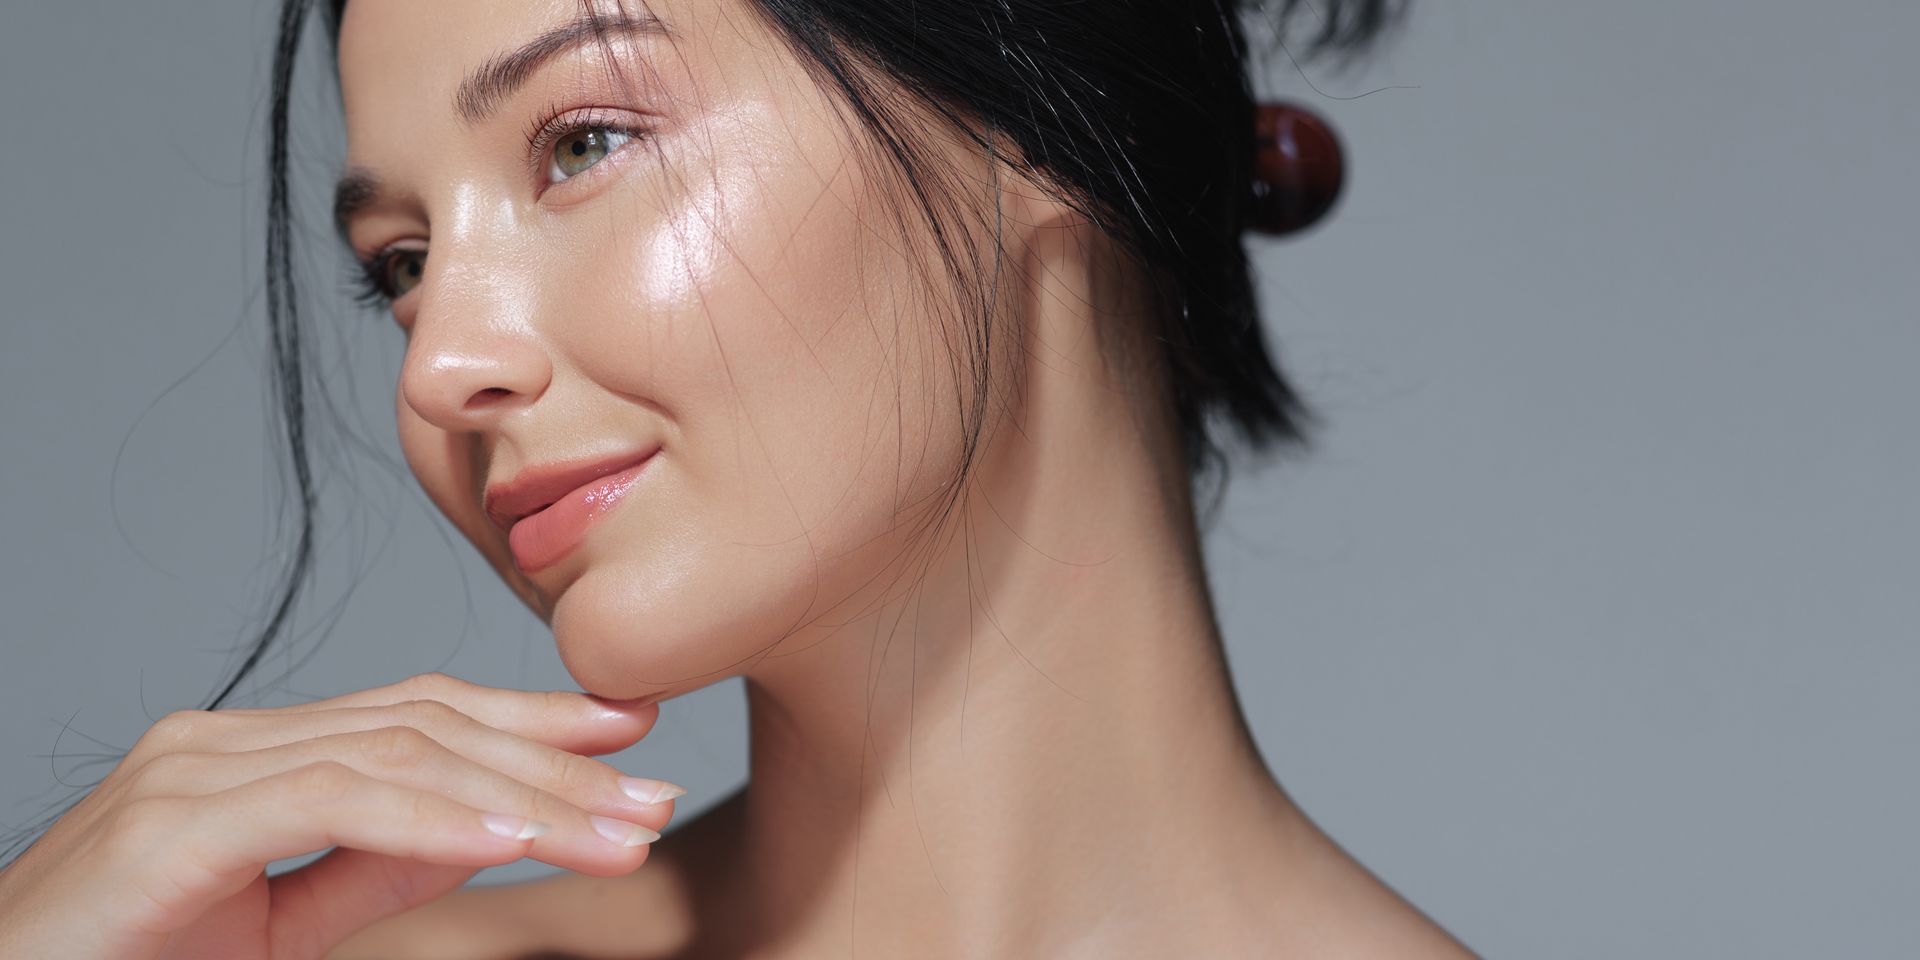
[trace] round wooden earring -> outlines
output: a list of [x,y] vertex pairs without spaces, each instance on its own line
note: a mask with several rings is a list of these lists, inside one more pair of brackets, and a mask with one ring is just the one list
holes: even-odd
[[1323,219],[1339,196],[1344,177],[1343,153],[1338,139],[1325,119],[1302,107],[1288,103],[1260,103],[1255,110],[1256,151],[1250,227],[1271,235],[1291,235]]

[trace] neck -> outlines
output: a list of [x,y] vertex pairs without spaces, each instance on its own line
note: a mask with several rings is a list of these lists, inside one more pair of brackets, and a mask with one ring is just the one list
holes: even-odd
[[[1059,956],[1094,930],[1120,931],[1168,908],[1170,882],[1189,894],[1229,898],[1230,864],[1246,863],[1250,837],[1276,837],[1287,803],[1251,744],[1223,662],[1180,458],[1148,416],[1162,399],[1142,396],[1131,416],[1113,413],[1128,372],[1108,356],[1060,357],[1029,370],[1017,428],[997,427],[930,553],[919,555],[894,595],[858,616],[785,643],[748,672],[752,768],[736,840],[735,907],[781,944],[823,945],[823,955]],[[1097,304],[1084,272],[1054,270],[1049,303]],[[1072,343],[1073,316],[1047,313],[1035,333],[1041,343]]]

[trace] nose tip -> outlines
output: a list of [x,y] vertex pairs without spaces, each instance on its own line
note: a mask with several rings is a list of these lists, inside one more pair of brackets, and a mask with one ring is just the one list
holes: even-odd
[[471,337],[460,343],[434,342],[416,335],[401,375],[401,386],[406,403],[425,420],[453,433],[484,429],[503,416],[536,400],[545,390],[551,378],[550,366],[536,346],[523,337],[508,333],[490,332],[483,343]]

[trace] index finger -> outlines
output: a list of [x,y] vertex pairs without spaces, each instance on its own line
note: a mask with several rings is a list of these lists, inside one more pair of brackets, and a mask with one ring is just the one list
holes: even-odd
[[278,708],[222,710],[234,714],[299,713],[338,708],[390,705],[413,700],[437,700],[484,724],[570,752],[591,756],[616,752],[645,737],[659,717],[658,693],[630,701],[613,701],[585,693],[569,691],[531,691],[485,686],[437,672],[417,675],[390,685],[357,691],[332,698]]

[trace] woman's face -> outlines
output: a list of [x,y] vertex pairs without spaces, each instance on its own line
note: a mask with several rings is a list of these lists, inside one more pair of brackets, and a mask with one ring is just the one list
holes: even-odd
[[[851,611],[834,608],[892,568],[961,466],[960,379],[970,375],[951,311],[929,306],[928,263],[906,237],[828,97],[744,0],[668,0],[627,7],[631,27],[611,30],[628,83],[619,82],[601,45],[552,33],[541,57],[510,53],[581,16],[576,0],[358,0],[347,6],[338,50],[351,166],[372,178],[345,222],[356,256],[391,253],[395,319],[407,336],[396,406],[403,451],[424,489],[522,597],[551,623],[565,664],[585,689],[614,697],[687,690],[751,668],[753,658],[812,618],[839,619]],[[638,462],[642,465],[512,527],[510,521],[593,474]],[[957,146],[951,154],[992,203],[990,170]],[[594,466],[527,484],[552,466]],[[476,87],[467,78],[485,65],[504,68]]]

